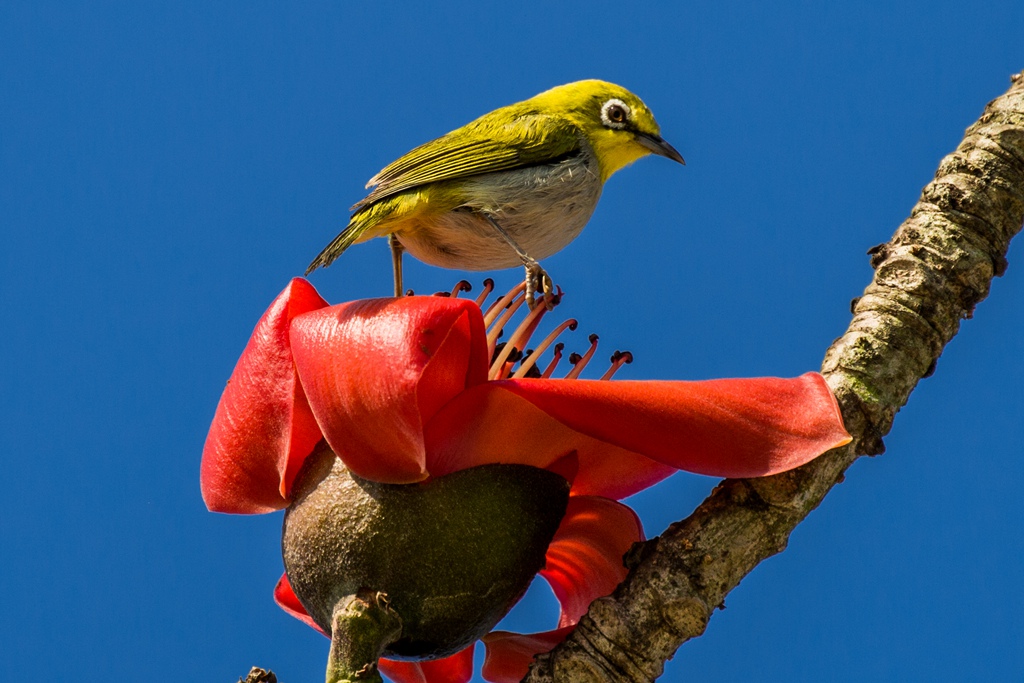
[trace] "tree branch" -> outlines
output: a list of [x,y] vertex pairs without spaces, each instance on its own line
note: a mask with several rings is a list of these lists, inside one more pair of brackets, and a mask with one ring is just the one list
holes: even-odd
[[818,505],[857,457],[884,452],[882,439],[919,380],[932,374],[941,351],[988,293],[992,277],[1004,274],[1008,244],[1024,222],[1024,72],[1013,75],[1010,90],[989,104],[980,119],[968,129],[956,151],[942,160],[934,180],[925,187],[917,204],[889,242],[869,250],[875,273],[863,296],[854,302],[852,323],[827,352],[821,369],[837,395],[852,444],[830,452],[797,470],[768,478],[723,481],[689,518],[671,525],[662,536],[635,547],[626,558],[631,573],[612,595],[595,601],[570,637],[550,653],[539,656],[523,683],[574,682],[649,682],[661,674],[664,663],[687,640],[702,634],[715,608],[722,605],[727,594],[761,561],[783,550],[793,529]]

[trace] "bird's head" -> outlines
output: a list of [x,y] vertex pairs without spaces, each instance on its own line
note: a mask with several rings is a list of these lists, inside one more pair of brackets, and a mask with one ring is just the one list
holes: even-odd
[[535,97],[534,101],[542,111],[558,112],[568,118],[584,133],[597,156],[603,181],[618,170],[651,153],[685,164],[680,153],[661,137],[660,128],[651,112],[639,97],[618,85],[598,80],[584,80],[556,87]]

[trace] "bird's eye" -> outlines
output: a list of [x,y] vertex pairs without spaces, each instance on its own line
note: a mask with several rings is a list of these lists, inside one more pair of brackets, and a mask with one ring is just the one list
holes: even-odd
[[616,99],[611,99],[604,103],[602,107],[601,114],[602,123],[608,127],[618,129],[624,128],[630,116],[630,107],[620,100]]

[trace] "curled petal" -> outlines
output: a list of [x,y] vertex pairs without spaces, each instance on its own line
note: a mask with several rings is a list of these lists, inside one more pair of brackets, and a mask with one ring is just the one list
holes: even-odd
[[581,468],[573,487],[573,493],[619,498],[636,492],[666,476],[674,468],[712,476],[745,477],[770,475],[800,466],[829,449],[849,442],[836,402],[821,374],[809,373],[794,379],[765,378],[698,381],[600,381],[524,379],[491,382],[468,390],[441,410],[427,428],[431,472],[438,474],[492,462],[516,462],[543,467],[571,450],[577,450]]
[[274,597],[275,601],[285,612],[313,628],[325,636],[330,637],[315,623],[297,597],[292,588],[286,574],[283,574],[274,589]]
[[547,551],[545,567],[539,572],[549,583],[561,606],[559,627],[573,626],[586,612],[591,602],[597,598],[610,594],[626,576],[627,570],[623,562],[623,556],[633,544],[645,540],[641,523],[632,509],[620,503],[605,498],[585,496],[575,496],[570,499],[567,511]]
[[569,626],[551,631],[532,634],[519,634],[501,631],[493,631],[482,639],[486,647],[486,655],[481,674],[484,679],[493,683],[517,683],[524,678],[535,656],[549,651],[564,640],[575,626]]
[[473,656],[475,643],[459,652],[446,658],[414,662],[384,659],[379,659],[379,668],[382,673],[397,683],[466,683],[471,679],[473,671]]
[[827,450],[851,441],[843,425],[837,402],[822,376],[816,372],[791,379],[774,378],[728,379],[693,382],[653,381],[587,382],[515,381],[509,389],[532,402],[551,416],[575,430],[687,471],[721,477],[751,477],[775,474],[803,465]]
[[291,338],[296,367],[311,408],[329,444],[353,472],[362,477],[385,483],[411,483],[427,477],[422,427],[445,403],[469,386],[483,382],[487,372],[486,340],[481,313],[472,301],[437,297],[409,297],[360,301],[329,307],[299,317],[293,322]]
[[258,323],[222,394],[204,448],[201,467],[201,487],[204,500],[211,511],[239,513],[262,513],[286,506],[288,489],[304,459],[322,437],[298,382],[289,344],[289,325],[297,315],[328,306],[311,285],[303,279],[294,279],[274,301]]

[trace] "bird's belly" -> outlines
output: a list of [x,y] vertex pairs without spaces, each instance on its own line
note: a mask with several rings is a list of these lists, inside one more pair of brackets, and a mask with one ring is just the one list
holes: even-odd
[[470,270],[491,270],[521,265],[521,259],[484,216],[489,214],[528,256],[540,260],[558,252],[577,237],[591,216],[600,196],[602,186],[596,162],[583,153],[559,163],[488,174],[466,180],[459,189],[467,198],[458,209],[417,222],[415,226],[397,231],[396,235],[411,255],[427,263],[443,267]]

